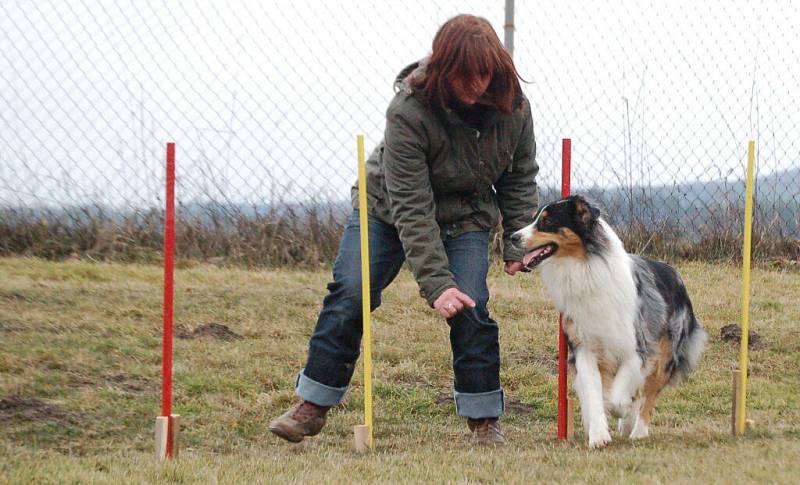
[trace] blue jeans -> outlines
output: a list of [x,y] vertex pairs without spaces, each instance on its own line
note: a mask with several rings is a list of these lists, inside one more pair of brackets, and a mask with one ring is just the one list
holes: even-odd
[[[454,376],[454,396],[458,415],[476,419],[498,417],[504,412],[504,401],[499,376],[500,361],[497,323],[489,317],[487,306],[489,295],[487,285],[489,232],[469,232],[444,241],[450,269],[460,290],[470,296],[476,303],[475,309],[465,309],[449,320]],[[347,222],[333,269],[333,282],[328,284],[328,292],[310,340],[307,364],[298,377],[296,391],[301,398],[322,406],[332,406],[342,401],[349,385],[359,355],[362,330],[359,212],[354,210]],[[371,215],[369,221],[371,305],[373,311],[381,304],[381,292],[397,277],[405,259],[403,248],[396,228]],[[437,328],[420,328],[420,332],[437,331]]]

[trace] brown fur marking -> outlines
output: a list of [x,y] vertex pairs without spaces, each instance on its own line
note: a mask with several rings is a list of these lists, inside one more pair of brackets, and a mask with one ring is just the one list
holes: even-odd
[[662,337],[659,342],[659,352],[649,359],[648,365],[653,369],[645,380],[644,391],[644,403],[639,414],[646,424],[649,424],[656,399],[661,391],[667,384],[670,380],[670,376],[667,371],[667,365],[672,357],[672,346],[669,337]]
[[575,204],[575,209],[576,213],[580,218],[584,222],[588,222],[591,217],[591,211],[586,203],[578,199]]
[[601,375],[603,392],[606,394],[610,391],[613,381],[618,369],[617,365],[613,363],[603,359],[598,359],[598,367]]
[[532,236],[527,242],[527,250],[530,251],[538,247],[543,246],[549,243],[553,243],[558,246],[558,250],[552,257],[566,257],[570,256],[582,259],[586,259],[586,251],[579,237],[571,230],[567,228],[561,228],[558,233],[554,233],[539,231],[535,231]]
[[572,345],[576,347],[580,345],[580,342],[576,334],[574,321],[570,318],[566,318],[562,320],[562,325],[565,333]]
[[559,249],[553,257],[565,257],[570,256],[581,259],[586,259],[586,252],[580,239],[572,230],[565,228],[560,230],[561,241],[559,243]]

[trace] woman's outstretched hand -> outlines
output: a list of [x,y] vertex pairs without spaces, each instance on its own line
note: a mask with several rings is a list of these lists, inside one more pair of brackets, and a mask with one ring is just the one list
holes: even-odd
[[444,317],[448,319],[453,317],[466,307],[473,308],[477,305],[470,297],[456,288],[449,288],[442,293],[436,300],[434,303],[434,308]]
[[513,276],[524,268],[523,263],[519,261],[506,261],[504,271],[509,275]]

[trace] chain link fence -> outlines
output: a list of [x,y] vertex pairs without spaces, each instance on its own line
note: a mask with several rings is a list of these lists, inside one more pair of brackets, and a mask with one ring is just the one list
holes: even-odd
[[[71,254],[126,259],[157,258],[161,239],[165,142],[177,143],[178,248],[183,256],[257,264],[318,263],[332,259],[356,174],[355,133],[364,132],[368,148],[380,142],[394,77],[404,66],[426,55],[438,26],[455,14],[467,12],[487,17],[503,39],[508,1],[321,2],[241,1],[136,2],[119,0],[13,1],[0,2],[0,252],[59,257]],[[756,253],[761,255],[798,257],[800,232],[800,105],[800,70],[796,45],[800,27],[800,4],[788,1],[766,2],[571,2],[517,2],[513,11],[514,57],[533,107],[543,199],[554,198],[559,184],[561,138],[573,139],[573,189],[597,198],[632,249],[666,256],[731,257],[740,251],[747,139],[757,141]]]

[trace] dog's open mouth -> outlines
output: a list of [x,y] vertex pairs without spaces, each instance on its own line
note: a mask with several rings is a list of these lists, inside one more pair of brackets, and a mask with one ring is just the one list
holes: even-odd
[[557,245],[554,243],[549,243],[535,248],[524,256],[522,262],[527,269],[532,269],[539,265],[543,261],[554,254],[557,249]]

